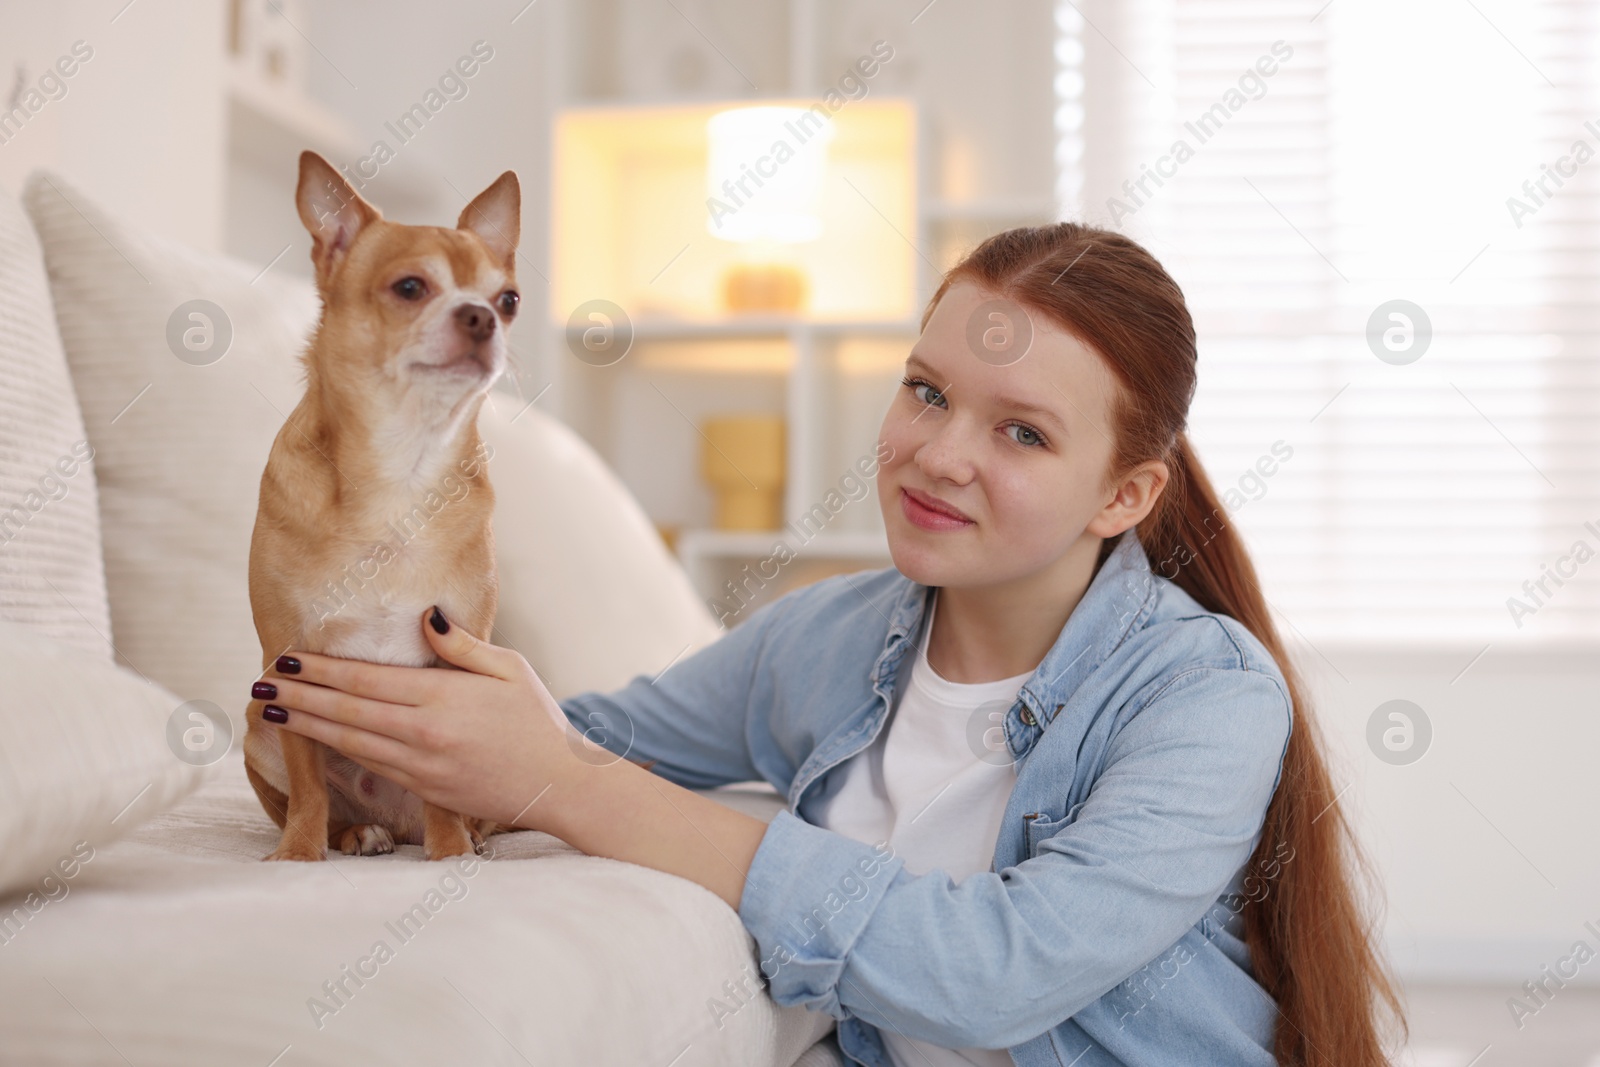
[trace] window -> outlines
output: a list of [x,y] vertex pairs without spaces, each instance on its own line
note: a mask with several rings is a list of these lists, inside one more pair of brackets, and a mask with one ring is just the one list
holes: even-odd
[[1057,156],[1063,216],[1118,229],[1150,248],[1183,287],[1199,331],[1200,379],[1189,434],[1254,555],[1269,603],[1305,639],[1393,644],[1573,641],[1600,636],[1600,31],[1600,7],[1557,0],[1484,0],[1374,5],[1335,0],[1120,0],[1116,3],[1058,3]]

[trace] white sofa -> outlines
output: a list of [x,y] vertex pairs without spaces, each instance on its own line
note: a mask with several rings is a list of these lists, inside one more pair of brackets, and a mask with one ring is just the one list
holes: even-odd
[[[302,389],[297,355],[317,310],[310,284],[145,234],[104,213],[58,174],[35,172],[19,203],[0,192],[0,1064],[499,1065],[838,1065],[830,1017],[775,1006],[756,981],[756,947],[731,908],[696,884],[643,867],[586,856],[544,833],[498,835],[492,861],[423,862],[419,846],[316,864],[262,864],[279,837],[242,773],[243,710],[261,661],[246,594],[246,564],[260,475],[272,439]],[[522,651],[557,696],[620,685],[718,637],[718,629],[631,495],[579,437],[513,393],[496,392],[480,423],[493,448],[500,610],[494,640]],[[198,355],[175,345],[193,299],[219,307],[232,338]],[[707,793],[766,819],[783,800],[761,783]]]

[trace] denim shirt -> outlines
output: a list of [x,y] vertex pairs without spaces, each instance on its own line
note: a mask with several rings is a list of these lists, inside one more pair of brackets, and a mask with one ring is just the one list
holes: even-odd
[[835,1018],[840,1049],[857,1065],[892,1067],[879,1035],[886,1028],[943,1047],[1007,1048],[1016,1065],[1165,1067],[1181,1064],[1270,1067],[1276,1004],[1254,979],[1240,913],[1247,897],[1260,899],[1292,852],[1248,871],[1292,729],[1284,677],[1265,648],[1234,618],[1210,612],[1153,568],[1132,529],[1119,536],[1051,648],[999,723],[1017,775],[996,840],[992,868],[954,883],[942,869],[913,876],[885,842],[872,846],[819,826],[810,817],[845,777],[834,771],[878,736],[913,660],[931,590],[891,568],[836,575],[788,592],[656,678],[641,674],[613,693],[582,692],[559,702],[574,726],[618,754],[657,761],[652,772],[690,789],[763,779],[787,797],[753,856],[737,913],[757,945],[769,994],[779,1006],[802,1005]]

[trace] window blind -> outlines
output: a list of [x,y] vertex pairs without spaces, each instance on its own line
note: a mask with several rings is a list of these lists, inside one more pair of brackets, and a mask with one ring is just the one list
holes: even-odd
[[1302,638],[1388,645],[1588,641],[1600,636],[1600,113],[1600,8],[1558,0],[1387,5],[1295,0],[1062,0],[1057,7],[1057,157],[1062,216],[1114,228],[1145,244],[1183,287],[1199,334],[1199,385],[1190,420],[1190,437],[1255,558],[1268,602]]

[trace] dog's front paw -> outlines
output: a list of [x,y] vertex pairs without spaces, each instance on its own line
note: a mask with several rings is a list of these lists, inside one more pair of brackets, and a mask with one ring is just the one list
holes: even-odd
[[326,848],[315,848],[303,842],[283,843],[272,853],[263,858],[263,862],[280,861],[318,862],[326,860]]
[[339,835],[338,846],[341,853],[348,855],[371,855],[393,853],[395,846],[393,836],[386,826],[375,824],[357,824],[345,828]]
[[424,842],[424,857],[426,861],[438,861],[465,854],[470,851],[476,851],[470,839],[465,833],[458,838],[453,838],[447,843],[440,843]]

